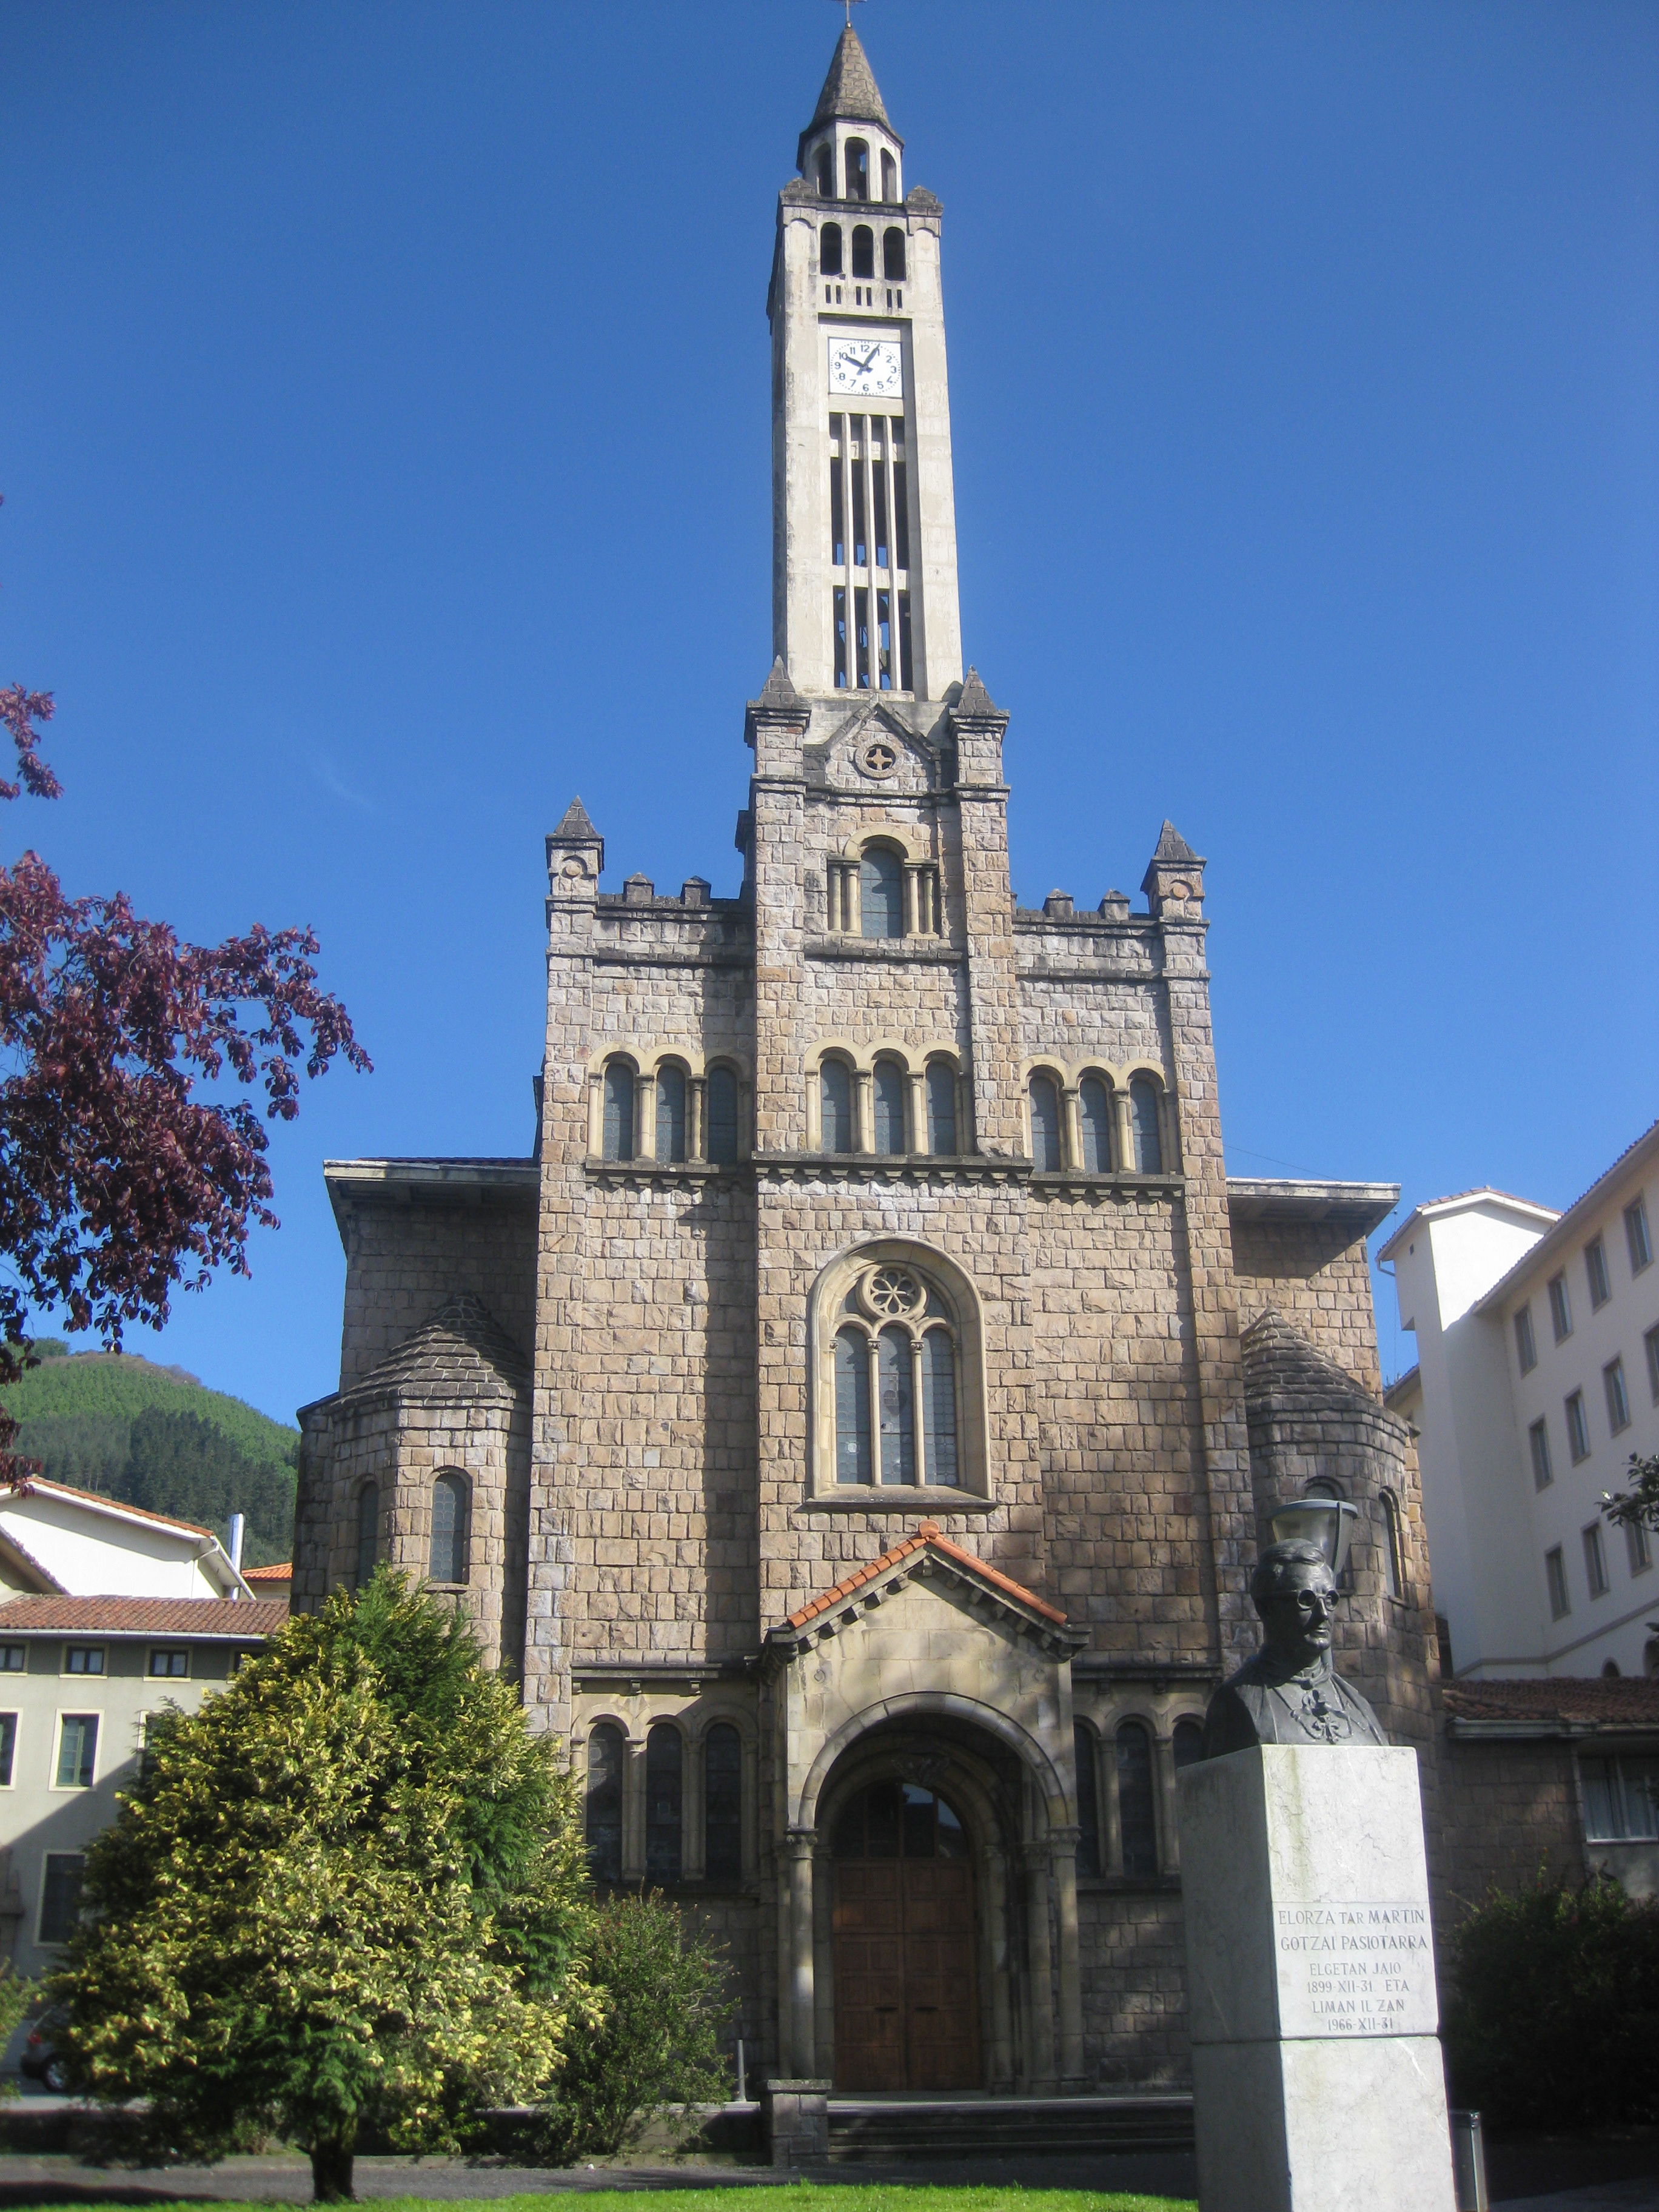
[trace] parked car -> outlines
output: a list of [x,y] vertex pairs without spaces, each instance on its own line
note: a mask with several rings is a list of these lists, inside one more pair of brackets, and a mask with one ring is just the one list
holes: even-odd
[[19,2064],[22,2075],[40,2081],[46,2089],[55,2094],[66,2094],[70,2086],[66,2063],[56,2048],[56,2032],[66,2017],[64,2007],[49,2008],[30,2028]]

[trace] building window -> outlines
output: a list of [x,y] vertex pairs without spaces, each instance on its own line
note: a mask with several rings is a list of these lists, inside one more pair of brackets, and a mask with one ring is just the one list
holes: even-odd
[[1656,1327],[1644,1333],[1644,1344],[1651,1396],[1655,1404],[1659,1404],[1659,1327]]
[[190,1675],[188,1648],[153,1648],[149,1650],[148,1673],[152,1679],[181,1679]]
[[841,276],[843,273],[842,234],[840,224],[827,223],[822,226],[819,234],[821,274],[826,276]]
[[1581,1533],[1589,1591],[1592,1600],[1606,1595],[1609,1587],[1600,1525],[1595,1523],[1583,1528]]
[[830,1059],[823,1062],[819,1073],[821,1148],[825,1153],[848,1155],[855,1151],[851,1069],[841,1060]]
[[1110,1091],[1105,1082],[1095,1075],[1084,1078],[1079,1091],[1079,1115],[1082,1148],[1082,1167],[1085,1173],[1103,1175],[1113,1171],[1113,1106]]
[[1103,1872],[1098,1798],[1093,1732],[1083,1723],[1074,1723],[1073,1729],[1079,1823],[1077,1870],[1079,1876],[1099,1876]]
[[1598,1309],[1607,1301],[1612,1292],[1603,1239],[1598,1235],[1586,1246],[1584,1255],[1592,1310]]
[[739,1146],[738,1080],[732,1070],[722,1065],[711,1068],[707,1078],[705,1150],[710,1164],[728,1165],[738,1160]]
[[1553,1478],[1547,1421],[1541,1418],[1531,1424],[1528,1432],[1535,1490],[1540,1491],[1550,1486]]
[[896,1060],[883,1059],[875,1063],[872,1081],[873,1150],[878,1154],[893,1155],[906,1152],[906,1094],[908,1085],[904,1069]]
[[70,1675],[102,1676],[106,1670],[104,1648],[100,1645],[70,1645],[67,1650],[64,1671]]
[[1120,1724],[1115,1736],[1116,1774],[1122,1872],[1127,1876],[1145,1878],[1157,1875],[1158,1850],[1152,1740],[1149,1731],[1142,1723],[1131,1720]]
[[1630,1425],[1631,1413],[1621,1358],[1616,1358],[1602,1370],[1610,1431],[1616,1435]]
[[868,847],[861,857],[859,873],[860,932],[864,938],[872,939],[898,939],[904,933],[902,860],[896,852],[884,845]]
[[848,140],[845,150],[846,198],[849,200],[866,201],[869,198],[869,147],[862,139],[854,138]]
[[723,1722],[709,1728],[704,1744],[705,1789],[704,1797],[705,1875],[712,1881],[738,1883],[742,1876],[742,1743],[737,1727]]
[[674,1062],[660,1065],[656,1074],[655,1158],[660,1161],[676,1163],[687,1159],[687,1085],[684,1069]]
[[431,1582],[453,1585],[465,1583],[468,1575],[467,1536],[468,1481],[463,1474],[452,1470],[441,1473],[434,1480],[432,1497],[430,1551],[428,1573]]
[[1616,1758],[1582,1757],[1580,1761],[1587,1842],[1659,1841],[1659,1758],[1624,1756]]
[[380,1548],[380,1491],[378,1484],[371,1481],[364,1483],[358,1493],[355,1586],[359,1590],[365,1589],[373,1577]]
[[1393,1600],[1403,1600],[1407,1592],[1402,1522],[1399,1501],[1391,1491],[1385,1490],[1380,1494],[1382,1519],[1382,1562],[1385,1594]]
[[884,233],[884,277],[890,282],[903,282],[906,276],[906,247],[905,234],[902,229],[889,227]]
[[56,1786],[60,1789],[89,1789],[94,1785],[100,1722],[100,1717],[94,1714],[66,1714],[60,1717],[58,1753],[56,1771]]
[[1644,1197],[1639,1196],[1624,1209],[1624,1219],[1632,1275],[1641,1273],[1651,1263],[1653,1250]]
[[1175,1770],[1178,1772],[1202,1759],[1204,1730],[1202,1723],[1195,1718],[1187,1717],[1176,1722],[1172,1733],[1172,1753]]
[[846,1315],[835,1339],[836,1466],[838,1483],[960,1486],[957,1360],[951,1317],[940,1297],[906,1267],[878,1267],[860,1279],[846,1300]]
[[1630,1573],[1634,1576],[1648,1570],[1652,1565],[1648,1530],[1642,1522],[1626,1522],[1624,1529]]
[[1530,1372],[1536,1364],[1536,1346],[1529,1305],[1523,1305],[1514,1316],[1514,1329],[1519,1367],[1522,1373]]
[[1571,1459],[1576,1465],[1590,1456],[1592,1447],[1586,1402],[1582,1390],[1576,1390],[1564,1401]]
[[1158,1085],[1146,1077],[1136,1077],[1130,1083],[1131,1118],[1137,1174],[1159,1174],[1164,1170],[1160,1127],[1160,1094]]
[[67,1942],[79,1917],[84,1856],[77,1853],[48,1853],[45,1859],[37,1940],[43,1945],[60,1945]]
[[1566,1616],[1571,1610],[1562,1547],[1552,1547],[1546,1553],[1545,1559],[1549,1601],[1553,1617],[1559,1620]]
[[586,1841],[590,1873],[596,1881],[619,1882],[622,1870],[623,1794],[625,1744],[622,1729],[609,1723],[598,1724],[588,1732],[585,1811]]
[[15,1712],[0,1713],[0,1788],[11,1787],[13,1783],[18,1715]]
[[648,1729],[646,1748],[646,1872],[651,1881],[678,1884],[682,1872],[682,1793],[683,1740],[678,1727],[660,1722]]
[[1036,1173],[1059,1173],[1064,1170],[1060,1091],[1054,1079],[1043,1073],[1031,1077],[1029,1085],[1031,1151],[1034,1167]]
[[603,1081],[602,1158],[614,1162],[633,1160],[635,1151],[635,1073],[630,1063],[614,1059],[605,1065]]
[[857,225],[853,230],[851,242],[852,274],[854,279],[873,280],[875,270],[874,233],[868,225]]
[[22,1672],[26,1670],[27,1658],[26,1646],[21,1644],[7,1644],[0,1646],[0,1672]]
[[925,1087],[927,1122],[927,1150],[933,1155],[948,1157],[957,1154],[958,1145],[957,1121],[957,1076],[955,1069],[945,1062],[935,1060],[927,1066]]
[[884,149],[881,153],[882,200],[888,204],[896,203],[898,197],[898,179],[897,166],[891,154]]
[[1550,1279],[1547,1288],[1554,1339],[1557,1343],[1565,1340],[1572,1333],[1572,1319],[1567,1285],[1564,1273],[1559,1273]]

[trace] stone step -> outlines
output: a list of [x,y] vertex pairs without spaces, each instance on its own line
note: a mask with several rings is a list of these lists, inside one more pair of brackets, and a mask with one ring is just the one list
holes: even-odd
[[977,2097],[938,2099],[831,2097],[828,2105],[830,2158],[834,2162],[999,2154],[1063,2154],[1114,2151],[1190,2149],[1194,2140],[1192,2098],[1188,2093],[1031,2099]]

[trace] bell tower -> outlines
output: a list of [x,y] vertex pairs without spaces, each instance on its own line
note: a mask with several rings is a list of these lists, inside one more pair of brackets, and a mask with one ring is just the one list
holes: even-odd
[[774,650],[802,696],[886,692],[935,701],[962,676],[952,465],[940,262],[941,204],[921,187],[903,188],[903,142],[893,129],[860,41],[849,24],[842,33],[812,118],[798,143],[798,175],[780,193],[775,258],[768,304],[774,361]]

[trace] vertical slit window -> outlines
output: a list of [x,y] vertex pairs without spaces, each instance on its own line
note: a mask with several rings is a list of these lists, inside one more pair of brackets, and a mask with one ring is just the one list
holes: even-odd
[[872,455],[872,493],[874,554],[875,567],[886,569],[890,565],[890,546],[886,472],[878,448]]
[[876,592],[877,611],[877,668],[879,690],[893,689],[890,609],[890,592],[883,588]]
[[1031,1079],[1029,1089],[1033,1162],[1037,1173],[1059,1173],[1062,1169],[1060,1097],[1057,1086],[1050,1077],[1039,1074]]
[[874,276],[874,235],[871,227],[860,225],[854,228],[852,235],[852,273],[854,279],[872,280]]
[[1121,1724],[1116,1733],[1116,1770],[1123,1874],[1136,1878],[1157,1875],[1157,1835],[1151,1738],[1145,1725],[1131,1720]]
[[845,156],[846,198],[850,200],[866,201],[869,196],[869,149],[866,143],[860,139],[849,139],[847,143]]
[[860,884],[862,936],[872,939],[894,939],[903,934],[902,866],[898,855],[884,847],[876,845],[865,852],[860,866]]
[[838,1482],[867,1484],[872,1480],[870,1401],[869,1352],[867,1340],[860,1332],[845,1328],[836,1338],[835,1351],[836,1443],[836,1474]]
[[907,465],[904,459],[903,428],[902,420],[895,419],[892,426],[893,445],[893,514],[896,564],[901,570],[908,570],[909,564]]
[[896,202],[898,196],[896,164],[891,154],[884,149],[881,155],[882,198],[884,203],[891,204]]
[[820,1114],[822,1149],[829,1154],[847,1154],[854,1152],[851,1073],[843,1061],[832,1060],[824,1061],[820,1071]]
[[365,1588],[373,1577],[380,1547],[380,1492],[378,1485],[369,1481],[362,1487],[358,1498],[355,1585],[360,1590]]
[[659,1068],[656,1081],[655,1157],[660,1161],[682,1162],[686,1158],[686,1079],[683,1068],[669,1064]]
[[709,1072],[707,1086],[707,1155],[711,1164],[727,1164],[736,1161],[738,1152],[738,1109],[737,1079],[731,1069],[718,1066]]
[[682,1790],[683,1741],[678,1728],[660,1722],[647,1731],[646,1756],[646,1869],[648,1879],[671,1884],[680,1881],[682,1867]]
[[[899,620],[901,688],[908,692],[914,690],[911,633],[910,596],[907,591],[899,594]],[[902,564],[908,556],[901,553]]]
[[1099,1876],[1102,1873],[1099,1812],[1093,1734],[1085,1724],[1074,1722],[1073,1732],[1079,1833],[1077,1851],[1077,1873],[1082,1876]]
[[905,1094],[907,1084],[904,1070],[896,1062],[884,1060],[878,1062],[874,1071],[872,1091],[874,1151],[882,1154],[900,1154],[905,1152]]
[[1112,1104],[1109,1089],[1098,1078],[1086,1078],[1079,1087],[1079,1112],[1085,1171],[1092,1174],[1108,1174],[1112,1170]]
[[933,1154],[951,1156],[957,1152],[957,1083],[955,1071],[944,1062],[934,1062],[927,1070],[927,1150]]
[[1135,1152],[1135,1171],[1143,1174],[1162,1173],[1164,1166],[1159,1119],[1159,1093],[1157,1085],[1146,1078],[1135,1078],[1130,1085],[1131,1117]]
[[826,276],[839,276],[843,273],[842,257],[842,232],[838,223],[825,223],[819,233],[821,273]]
[[845,541],[843,464],[840,453],[833,453],[830,462],[830,527],[832,566],[845,566]]
[[906,277],[905,236],[902,230],[896,227],[890,227],[884,232],[884,276],[889,282],[902,283]]
[[439,1475],[434,1484],[428,1571],[431,1581],[458,1585],[466,1580],[466,1484],[464,1475],[448,1471]]
[[624,1062],[612,1061],[605,1070],[603,1100],[603,1157],[614,1161],[631,1160],[635,1154],[635,1081],[634,1070]]
[[945,1329],[934,1328],[927,1332],[922,1343],[926,1479],[928,1483],[955,1486],[958,1480],[957,1427],[955,1354],[952,1341]]
[[856,671],[858,689],[870,689],[869,590],[860,586],[854,589]]
[[1384,1491],[1381,1496],[1383,1524],[1382,1537],[1382,1559],[1384,1587],[1388,1597],[1397,1600],[1404,1599],[1405,1592],[1403,1532],[1398,1501],[1391,1492]]
[[622,1872],[623,1739],[619,1728],[605,1723],[589,1732],[585,1814],[586,1850],[590,1871],[595,1881],[619,1882]]
[[821,198],[832,198],[836,197],[833,148],[829,144],[819,146],[816,158],[816,174],[817,192]]
[[848,688],[848,594],[846,586],[834,587],[833,597],[834,665],[836,689]]
[[854,566],[861,568],[868,566],[864,439],[859,434],[862,431],[865,417],[850,418],[854,426],[856,441],[853,445],[851,459],[852,509],[852,558]]
[[916,1480],[911,1340],[907,1331],[890,1327],[883,1330],[877,1341],[881,1478],[883,1484],[914,1485]]
[[705,1742],[705,1874],[711,1881],[736,1882],[741,1879],[742,1747],[738,1729],[729,1723],[718,1723],[708,1730]]

